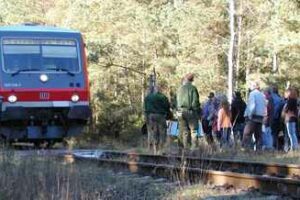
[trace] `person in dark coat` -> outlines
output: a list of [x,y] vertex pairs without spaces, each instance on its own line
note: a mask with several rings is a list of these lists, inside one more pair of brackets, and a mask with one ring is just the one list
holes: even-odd
[[144,101],[144,106],[148,136],[148,146],[149,150],[153,150],[155,155],[156,154],[157,154],[159,150],[161,150],[164,146],[166,142],[167,127],[166,122],[168,115],[170,115],[170,104],[168,99],[161,91],[162,87],[157,87],[155,91],[153,93],[149,93],[146,97]]
[[236,91],[234,97],[233,102],[232,100],[231,111],[232,116],[231,121],[232,123],[235,140],[237,142],[238,140],[242,141],[243,132],[245,125],[245,120],[244,113],[246,108],[246,104],[244,100],[242,99],[241,94],[239,91]]
[[289,88],[287,91],[287,97],[286,102],[283,108],[282,113],[283,118],[284,118],[286,130],[285,137],[284,136],[285,140],[284,150],[286,151],[291,150],[295,150],[299,149],[297,134],[298,112],[298,93],[296,89],[294,88]]
[[284,146],[280,145],[279,131],[280,132],[282,128],[281,123],[281,115],[284,104],[285,103],[283,98],[279,95],[277,86],[273,85],[271,89],[271,100],[273,105],[273,109],[270,120],[270,124],[272,132],[273,138],[273,144],[274,148],[278,150],[283,149],[283,147]]
[[210,144],[214,144],[212,143],[217,142],[217,140],[221,138],[221,135],[218,135],[216,130],[214,130],[216,126],[217,122],[218,114],[218,108],[219,106],[218,101],[215,96],[213,92],[210,92],[208,98],[208,99],[204,104],[203,108],[202,109],[202,119],[203,129],[206,134],[207,142]]
[[197,133],[199,125],[198,121],[200,118],[201,111],[199,99],[199,94],[197,89],[192,83],[194,79],[194,75],[190,73],[184,77],[183,83],[180,87],[177,92],[177,113],[178,117],[180,134],[179,137],[179,145],[184,147],[184,149],[188,149],[192,144],[192,148],[196,148],[198,142]]

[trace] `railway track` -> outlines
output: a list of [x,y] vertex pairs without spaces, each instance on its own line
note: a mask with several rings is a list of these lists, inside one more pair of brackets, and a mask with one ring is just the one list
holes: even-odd
[[148,162],[160,164],[166,164],[181,165],[184,161],[188,167],[195,168],[200,168],[198,167],[220,171],[228,171],[242,173],[247,173],[259,175],[266,175],[279,177],[284,178],[291,178],[300,179],[300,165],[287,164],[267,163],[234,160],[224,159],[220,159],[200,157],[193,157],[171,156],[144,154],[129,153],[109,151],[105,151],[101,156],[101,158],[115,159],[122,160],[127,160],[133,162]]
[[62,150],[44,150],[16,151],[15,153],[23,157],[35,155],[38,156],[45,156],[64,157],[66,162],[83,161],[96,162],[102,166],[133,173],[162,177],[167,178],[175,182],[179,181],[193,183],[202,182],[220,186],[225,185],[230,185],[236,188],[241,188],[246,189],[250,188],[257,189],[262,193],[276,195],[286,195],[295,198],[300,198],[300,166],[297,165],[254,162],[250,162],[224,159],[173,156],[157,155],[144,154],[96,150]]
[[288,165],[267,163],[235,161],[223,159],[203,158],[155,155],[106,151],[81,151],[79,152],[73,152],[73,156],[78,160],[98,162],[102,166],[107,166],[111,168],[127,170],[134,173],[149,174],[156,176],[166,177],[173,180],[187,181],[193,183],[199,182],[200,181],[216,185],[231,185],[237,188],[254,188],[265,194],[286,195],[296,198],[300,198],[300,166],[296,165]]

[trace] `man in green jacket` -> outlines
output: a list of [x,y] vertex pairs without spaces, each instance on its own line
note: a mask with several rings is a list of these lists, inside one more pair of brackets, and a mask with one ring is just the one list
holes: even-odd
[[178,117],[180,134],[179,137],[179,145],[185,149],[188,149],[192,144],[192,149],[196,149],[198,143],[197,132],[199,125],[198,119],[200,119],[201,111],[199,99],[199,95],[198,91],[196,87],[192,85],[194,78],[194,74],[188,73],[184,78],[182,86],[178,89],[177,94],[177,113]]
[[148,136],[148,147],[151,151],[153,147],[154,154],[157,154],[158,151],[163,148],[166,142],[167,127],[166,122],[167,117],[170,113],[170,105],[168,99],[161,91],[162,88],[158,87],[157,87],[156,91],[147,95],[144,101],[144,105],[146,120]]

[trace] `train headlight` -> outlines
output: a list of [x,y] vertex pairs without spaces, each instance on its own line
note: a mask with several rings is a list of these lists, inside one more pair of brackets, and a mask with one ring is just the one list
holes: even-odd
[[8,101],[11,103],[15,103],[17,101],[17,97],[15,95],[11,95],[8,97]]
[[41,74],[40,76],[40,80],[43,82],[47,82],[48,80],[48,76],[45,74]]
[[73,94],[71,98],[71,101],[74,102],[78,102],[80,98],[79,97],[77,94]]

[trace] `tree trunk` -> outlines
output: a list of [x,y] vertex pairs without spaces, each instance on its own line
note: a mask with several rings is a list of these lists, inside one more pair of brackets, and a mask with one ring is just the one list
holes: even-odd
[[174,0],[173,3],[174,7],[177,8],[181,7],[182,3],[183,5],[184,0]]
[[234,85],[233,78],[233,56],[235,37],[235,30],[234,26],[235,22],[234,23],[235,5],[234,7],[235,1],[233,0],[228,0],[229,6],[229,15],[230,19],[229,23],[230,33],[230,41],[228,53],[228,89],[227,93],[228,99],[230,103],[232,102],[233,90],[233,83]]
[[277,54],[275,51],[273,54],[273,65],[272,70],[273,72],[277,72],[278,70],[278,65]]
[[145,71],[145,57],[147,53],[146,42],[146,36],[147,38],[145,27],[143,29],[143,52],[142,67],[142,71],[144,74],[142,77],[141,84],[142,84],[141,101],[141,105],[143,109],[144,104],[144,100],[146,95],[145,92],[147,83],[146,82],[147,76],[146,78]]
[[132,97],[133,98],[130,87],[129,73],[127,70],[126,81],[127,95],[128,102],[131,108],[133,107],[133,101]]
[[274,15],[274,19],[272,21],[271,26],[274,31],[275,31],[273,37],[275,38],[275,42],[273,39],[273,52],[272,59],[273,61],[272,66],[272,70],[274,73],[278,72],[278,60],[276,42],[279,38],[279,34],[278,31],[280,24],[279,16],[280,4],[280,0],[273,0]]
[[239,84],[239,80],[240,62],[240,52],[242,37],[242,19],[243,5],[241,0],[239,7],[239,14],[237,18],[237,37],[236,56],[236,71],[235,78],[236,82],[235,84],[235,88],[238,89]]

